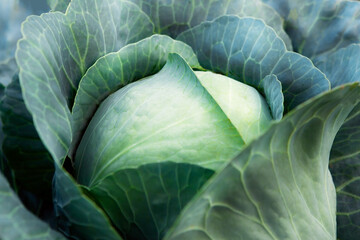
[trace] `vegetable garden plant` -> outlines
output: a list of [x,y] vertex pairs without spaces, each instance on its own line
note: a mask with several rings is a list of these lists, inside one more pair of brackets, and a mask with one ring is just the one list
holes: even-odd
[[[50,12],[28,16],[21,25],[21,38],[8,39],[10,31],[20,31],[11,16],[0,18],[0,59],[1,103],[0,216],[0,239],[214,239],[300,239],[305,240],[360,239],[360,75],[360,2],[336,0],[48,0]],[[7,0],[3,4],[3,9],[15,2]]]

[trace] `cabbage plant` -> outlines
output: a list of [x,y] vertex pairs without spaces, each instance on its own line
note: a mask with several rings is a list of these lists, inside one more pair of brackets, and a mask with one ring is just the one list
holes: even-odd
[[[1,82],[4,86],[1,92],[2,148],[0,167],[0,239],[351,239],[356,239],[360,234],[359,106],[360,3],[355,1],[315,0],[298,1],[294,0],[186,0],[48,0],[51,12],[27,17],[21,27],[22,38],[17,42],[15,62],[4,63],[0,70],[11,82]],[[15,73],[5,69],[10,66],[15,69]]]

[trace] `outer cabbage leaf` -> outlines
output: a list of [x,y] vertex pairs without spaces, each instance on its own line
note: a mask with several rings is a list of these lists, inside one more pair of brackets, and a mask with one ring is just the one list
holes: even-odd
[[287,51],[283,42],[270,27],[260,20],[251,18],[240,18],[236,16],[224,16],[218,18],[211,22],[205,22],[179,35],[178,39],[190,45],[197,55],[201,66],[214,72],[219,72],[259,89],[264,94],[264,80],[267,80],[266,76],[272,74],[276,76],[281,83],[284,96],[285,111],[289,111],[301,103],[313,97],[322,92],[329,90],[329,83],[324,74],[314,67],[310,60],[296,53]]
[[[353,239],[360,235],[360,157],[360,103],[351,113],[338,133],[335,139],[331,152],[330,168],[337,190],[337,230],[339,239]],[[344,48],[340,49],[328,55],[327,58],[315,58],[314,62],[328,77],[331,82],[332,88],[343,84],[360,81],[360,63],[359,59],[360,53],[360,45],[354,44]]]
[[150,16],[155,25],[156,32],[169,35],[172,37],[176,37],[182,32],[199,24],[205,21],[210,21],[222,15],[237,15],[240,17],[251,17],[263,19],[267,25],[271,26],[284,42],[288,50],[292,50],[291,42],[283,28],[283,21],[276,11],[267,5],[262,3],[261,0],[194,0],[190,1],[164,0],[152,0],[148,1],[140,0],[130,0],[142,8],[142,10]]
[[40,218],[55,226],[52,198],[52,180],[54,171],[53,160],[41,141],[34,127],[31,115],[28,112],[23,101],[18,76],[15,75],[12,82],[8,85],[0,105],[2,125],[2,135],[1,144],[3,152],[2,166],[4,174],[12,185],[25,207]]
[[53,160],[41,141],[34,127],[31,115],[27,110],[23,101],[19,80],[17,76],[15,76],[12,82],[5,90],[5,95],[1,103],[1,115],[5,137],[2,147],[4,152],[4,154],[14,172],[17,184],[23,189],[51,198],[51,184],[54,171]]
[[[162,239],[167,230],[174,222],[176,218],[185,205],[190,201],[203,185],[212,175],[214,171],[191,164],[167,162],[159,163],[145,164],[135,168],[122,169],[108,176],[99,184],[91,190],[91,194],[96,198],[100,206],[102,206],[126,239]],[[113,192],[111,189],[117,189]]]
[[33,215],[29,212],[26,209],[22,204],[16,195],[12,190],[3,175],[0,172],[0,238],[3,240],[7,240],[20,239],[25,240],[29,239],[58,240],[66,240],[60,233],[54,231],[46,224],[38,219]]
[[90,199],[86,195],[81,188],[76,182],[62,167],[55,163],[54,192],[54,201],[56,214],[58,218],[58,227],[65,235],[74,239],[95,239],[118,240],[122,239],[112,226],[109,220],[102,210]]
[[337,196],[337,228],[338,238],[342,240],[349,240],[356,239],[360,234],[360,156],[359,152],[360,140],[360,105],[357,106],[348,118],[337,135],[331,152],[330,169],[336,186]]
[[301,1],[295,0],[261,0],[273,7],[284,17],[285,21],[286,30],[292,41],[294,50],[310,58],[323,54],[326,58],[326,54],[351,44],[360,42],[360,3],[355,1],[333,0],[305,0]]
[[20,69],[20,80],[26,105],[33,117],[35,126],[42,140],[55,160],[64,159],[68,151],[72,137],[72,123],[70,111],[80,79],[85,73],[88,67],[94,63],[99,57],[152,34],[153,26],[148,17],[135,5],[125,1],[117,0],[106,0],[102,1],[90,0],[85,1],[73,0],[65,14],[58,12],[49,13],[39,16],[31,16],[24,22],[22,30],[23,38],[19,43],[16,55],[16,59]]
[[74,124],[74,131],[73,144],[71,154],[72,156],[78,144],[87,125],[101,102],[109,95],[129,83],[151,75],[159,71],[165,64],[169,52],[178,53],[194,68],[201,68],[193,51],[189,46],[179,41],[176,41],[165,35],[154,35],[136,43],[128,45],[117,52],[108,54],[101,58],[89,69],[80,82],[72,113]]
[[56,11],[65,12],[68,6],[71,1],[72,0],[47,0],[47,2],[49,5],[52,11]]
[[334,137],[347,115],[357,103],[360,96],[360,87],[357,83],[324,94],[309,101],[285,116],[282,121],[273,125],[267,132],[249,145],[222,170],[209,180],[198,194],[184,209],[165,239],[305,239],[336,239],[336,198],[334,185],[328,167],[329,154]]
[[357,82],[360,81],[360,61],[358,57],[360,54],[360,44],[352,44],[347,47],[342,48],[330,54],[326,58],[318,57],[313,60],[314,64],[323,72],[325,73],[331,84],[331,87],[334,88],[347,83]]

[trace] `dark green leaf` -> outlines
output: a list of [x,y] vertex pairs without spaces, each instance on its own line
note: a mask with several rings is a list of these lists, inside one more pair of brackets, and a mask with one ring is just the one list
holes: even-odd
[[0,239],[5,240],[13,240],[17,239],[26,240],[30,239],[35,240],[35,239],[48,240],[66,240],[60,233],[56,232],[43,222],[30,213],[26,209],[22,204],[16,195],[11,189],[9,185],[6,180],[0,172]]
[[[338,238],[342,240],[353,239],[360,235],[360,156],[360,105],[357,106],[348,117],[338,133],[335,139],[331,152],[330,168],[337,191],[337,226]],[[339,86],[343,84],[360,81],[360,45],[354,44],[344,48],[340,49],[324,57],[315,58],[314,62],[327,76],[331,83],[332,87]]]
[[360,232],[360,152],[360,105],[359,103],[346,120],[344,124],[341,128],[336,137],[331,151],[330,168],[337,191],[337,226],[338,238],[342,240],[349,240],[356,239]]
[[[0,173],[2,173],[11,184],[11,187],[16,187],[13,185],[15,185],[13,173],[12,169],[11,169],[7,160],[4,155],[1,147],[0,151]],[[2,130],[3,125],[1,119],[0,120],[0,147],[3,143],[4,137],[3,128]],[[0,84],[1,95],[3,95],[3,90],[4,92],[3,86]]]
[[214,172],[214,171],[191,164],[176,163],[170,162],[164,162],[162,163],[146,164],[137,168],[120,170],[112,174],[107,177],[91,190],[91,193],[111,218],[116,226],[123,234],[126,239],[162,239],[169,227],[174,223],[175,219],[183,208],[194,196]]
[[[4,96],[5,92],[5,88],[11,81],[12,77],[16,72],[17,70],[17,66],[14,58],[10,58],[5,61],[1,62],[0,63],[0,101]],[[2,146],[0,149],[0,172],[1,172],[5,175],[9,182],[14,183],[13,178],[12,170],[11,170],[7,160],[3,154]],[[2,120],[0,118],[0,145],[1,147],[3,143],[4,137]],[[0,30],[1,28],[1,23],[0,25]]]
[[64,233],[66,235],[75,239],[98,240],[96,239],[117,240],[123,239],[119,236],[102,210],[91,200],[83,193],[80,187],[64,169],[57,164],[55,165],[54,192],[55,190],[54,200],[56,213],[58,217],[58,226]]
[[360,234],[360,155],[359,151],[360,141],[360,133],[359,129],[360,117],[360,110],[358,105],[356,116],[352,119],[347,119],[346,124],[341,130],[337,136],[331,153],[330,168],[336,188],[337,194],[337,233],[338,239],[345,240],[349,240],[356,239]]
[[18,77],[15,76],[11,84],[6,88],[4,97],[1,103],[1,117],[3,124],[3,129],[5,136],[4,141],[2,146],[4,154],[9,163],[9,164],[14,171],[16,182],[21,188],[31,192],[51,198],[51,184],[54,171],[54,164],[53,160],[40,139],[33,124],[32,118],[23,101]]

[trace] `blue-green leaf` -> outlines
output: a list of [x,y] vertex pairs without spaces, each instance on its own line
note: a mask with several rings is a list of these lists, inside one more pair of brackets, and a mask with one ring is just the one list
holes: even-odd
[[333,140],[338,130],[348,114],[358,102],[360,97],[360,87],[357,83],[331,91],[317,97],[289,113],[279,122],[272,125],[268,131],[249,145],[222,170],[214,175],[191,202],[184,209],[165,239],[268,239],[336,239],[336,197],[334,185],[328,167],[329,154]]
[[343,0],[304,0],[300,1],[296,0],[261,0],[274,7],[282,16],[285,20],[286,30],[292,41],[294,50],[310,58],[313,58],[321,54],[325,55],[336,50],[354,43],[360,43],[359,29],[360,25],[360,2]]
[[281,83],[277,78],[276,76],[272,74],[265,77],[263,81],[264,93],[268,104],[271,110],[272,115],[275,121],[276,120],[281,120],[283,116],[284,110],[284,97],[282,91],[282,87]]
[[330,54],[325,57],[319,56],[313,60],[314,64],[326,75],[330,82],[332,88],[348,83],[356,82],[360,81],[360,58],[359,60],[360,52],[360,44],[352,44],[347,47],[342,48]]
[[285,111],[289,111],[301,103],[317,95],[322,92],[329,90],[329,83],[324,74],[319,71],[312,63],[309,59],[298,54],[287,51],[283,42],[270,27],[266,26],[262,20],[250,18],[241,18],[234,16],[223,16],[211,22],[206,22],[179,35],[178,39],[190,45],[194,50],[202,67],[231,77],[262,90],[264,82],[263,79],[270,74],[274,74],[282,84],[282,89],[284,96]]
[[156,32],[166,34],[175,37],[177,36],[182,32],[199,24],[205,21],[210,21],[222,15],[236,15],[240,17],[251,17],[263,19],[267,25],[271,26],[282,40],[284,41],[288,50],[292,50],[291,42],[283,28],[283,21],[276,11],[267,5],[262,3],[261,0],[195,0],[189,1],[167,0],[130,0],[140,6],[142,10],[150,16],[155,25]]

